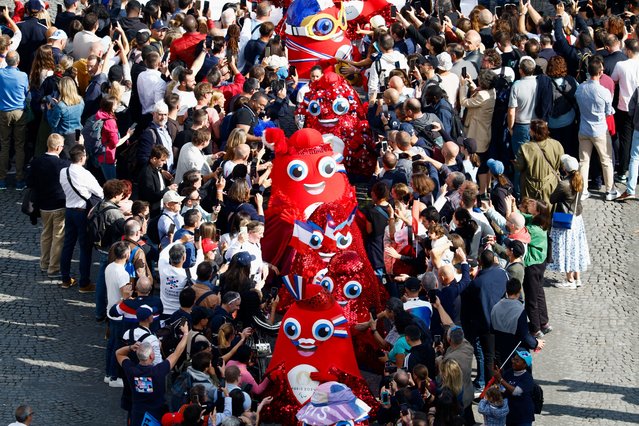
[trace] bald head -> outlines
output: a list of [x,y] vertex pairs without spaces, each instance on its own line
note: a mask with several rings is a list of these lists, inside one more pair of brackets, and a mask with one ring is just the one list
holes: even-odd
[[195,17],[191,15],[187,15],[184,20],[183,24],[184,30],[188,33],[196,32],[198,27],[197,21]]
[[450,141],[443,143],[442,150],[442,154],[447,161],[456,158],[456,157],[459,153],[459,145],[458,145],[454,142]]
[[405,87],[405,85],[403,79],[399,76],[394,76],[390,78],[389,83],[389,87],[392,88],[396,89],[401,92]]
[[399,102],[400,92],[394,88],[388,88],[383,94],[383,98],[385,102],[391,105],[395,105]]
[[411,147],[411,137],[407,132],[403,131],[399,131],[396,137],[396,143],[398,148],[402,151],[406,151],[410,149]]
[[450,285],[455,279],[455,269],[451,264],[447,264],[440,267],[438,271],[439,279],[441,285],[446,286]]
[[512,224],[515,230],[519,230],[524,228],[525,224],[525,219],[523,215],[519,212],[512,212],[508,218],[508,222]]
[[139,295],[148,295],[150,294],[153,287],[153,282],[147,277],[142,276],[140,277],[139,277],[135,287]]
[[465,35],[464,40],[464,46],[467,51],[474,51],[479,49],[481,42],[481,37],[477,31],[473,30],[469,30]]
[[235,148],[234,153],[235,160],[247,160],[250,154],[250,146],[247,144],[240,144]]
[[89,55],[94,55],[100,57],[104,54],[104,51],[102,41],[95,41],[97,42],[93,42],[90,46]]

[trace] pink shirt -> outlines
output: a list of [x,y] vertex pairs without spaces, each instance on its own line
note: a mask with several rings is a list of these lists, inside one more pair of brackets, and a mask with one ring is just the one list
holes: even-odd
[[269,383],[269,378],[264,379],[260,385],[258,385],[253,377],[247,369],[246,365],[237,361],[231,360],[225,365],[230,366],[237,366],[240,370],[240,385],[249,384],[252,386],[250,393],[254,395],[259,395],[265,390]]

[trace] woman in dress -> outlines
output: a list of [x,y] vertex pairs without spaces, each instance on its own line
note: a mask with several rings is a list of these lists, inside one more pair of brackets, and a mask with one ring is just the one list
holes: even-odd
[[562,155],[561,160],[561,168],[565,176],[561,180],[554,192],[550,195],[550,200],[555,206],[555,212],[568,213],[573,213],[572,225],[570,229],[554,227],[551,228],[553,263],[548,264],[548,270],[566,273],[566,281],[555,284],[555,287],[561,288],[574,289],[581,286],[581,272],[585,271],[590,263],[589,252],[582,212],[582,206],[580,197],[584,184],[583,178],[579,171],[579,164],[577,159],[568,155]]

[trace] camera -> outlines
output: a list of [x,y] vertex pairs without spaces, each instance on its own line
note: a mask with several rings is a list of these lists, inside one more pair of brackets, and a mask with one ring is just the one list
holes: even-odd
[[258,356],[267,356],[271,355],[271,347],[269,343],[257,343],[255,344],[255,348],[257,355]]

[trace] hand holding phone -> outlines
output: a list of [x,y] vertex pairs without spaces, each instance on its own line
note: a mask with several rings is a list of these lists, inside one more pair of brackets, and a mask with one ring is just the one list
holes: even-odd
[[169,228],[168,233],[169,235],[173,235],[175,232],[176,225],[173,223],[172,223]]
[[463,79],[467,79],[468,78],[467,69],[466,67],[462,67],[461,74],[461,75]]

